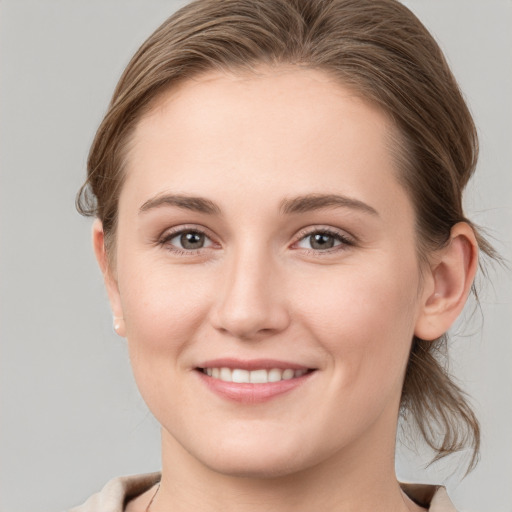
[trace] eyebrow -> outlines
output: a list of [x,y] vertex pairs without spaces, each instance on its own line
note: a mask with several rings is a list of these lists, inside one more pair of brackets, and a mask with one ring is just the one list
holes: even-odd
[[176,195],[167,194],[163,195],[160,195],[146,201],[140,208],[139,213],[145,212],[151,209],[158,208],[164,206],[173,206],[211,215],[221,215],[222,213],[219,207],[212,201],[204,198],[185,195]]
[[378,212],[371,206],[357,199],[335,194],[310,194],[290,199],[282,200],[280,209],[281,213],[286,214],[302,213],[325,208],[349,208],[373,215],[378,216]]
[[[286,215],[308,212],[326,208],[345,208],[354,209],[372,215],[378,216],[378,212],[371,206],[357,199],[335,194],[308,194],[294,198],[284,199],[280,204],[280,213]],[[165,206],[172,206],[210,215],[217,215],[221,216],[222,212],[218,205],[208,199],[200,197],[178,194],[166,194],[159,195],[146,201],[140,208],[139,213],[143,213],[149,210]]]

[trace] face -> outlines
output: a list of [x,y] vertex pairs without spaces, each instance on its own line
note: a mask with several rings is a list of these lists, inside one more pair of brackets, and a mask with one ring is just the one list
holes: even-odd
[[145,401],[162,426],[164,441],[210,469],[228,474],[259,475],[287,474],[338,459],[347,461],[357,447],[392,452],[402,383],[411,342],[421,310],[421,280],[416,254],[413,207],[399,181],[387,141],[394,128],[382,112],[321,72],[289,69],[263,70],[257,75],[246,76],[210,73],[169,92],[138,124],[127,156],[126,181],[120,197],[115,266],[108,290],[115,315],[123,318],[122,334],[127,337],[134,374]]

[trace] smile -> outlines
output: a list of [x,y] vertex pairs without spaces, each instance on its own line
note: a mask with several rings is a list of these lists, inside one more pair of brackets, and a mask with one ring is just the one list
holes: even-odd
[[201,362],[195,369],[203,384],[212,392],[225,400],[248,404],[254,404],[263,403],[302,387],[306,382],[310,381],[317,372],[315,368],[309,368],[300,364],[272,359],[245,360],[230,358],[225,358]]
[[237,368],[217,367],[199,368],[207,376],[226,382],[240,383],[263,384],[271,383],[298,378],[306,374],[310,370],[304,369],[295,370],[290,368],[284,369],[273,368],[271,369],[263,369],[249,370]]

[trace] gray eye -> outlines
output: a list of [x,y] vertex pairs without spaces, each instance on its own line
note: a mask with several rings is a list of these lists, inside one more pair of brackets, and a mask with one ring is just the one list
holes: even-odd
[[335,245],[335,241],[333,236],[331,235],[320,233],[309,236],[310,244],[313,249],[326,249],[331,248]]
[[326,250],[334,247],[341,244],[340,236],[331,234],[324,232],[315,232],[303,238],[299,243],[299,247],[307,249],[322,250]]
[[191,232],[180,235],[180,240],[183,248],[188,249],[197,249],[203,247],[204,243],[205,236],[203,234],[192,232]]
[[177,234],[169,239],[168,243],[182,249],[187,250],[195,250],[210,246],[211,242],[205,234],[198,231],[188,230],[190,231],[183,231]]

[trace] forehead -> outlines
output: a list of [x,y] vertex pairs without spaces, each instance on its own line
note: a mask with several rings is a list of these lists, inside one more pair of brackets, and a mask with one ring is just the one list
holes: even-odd
[[[339,130],[342,123],[346,130],[348,123],[371,126],[384,134],[396,131],[394,124],[389,116],[375,104],[364,98],[355,88],[342,84],[338,79],[323,71],[284,65],[279,67],[259,67],[252,71],[232,72],[209,71],[194,78],[184,81],[156,96],[136,127],[135,136],[152,131],[156,124],[162,125],[169,121],[182,132],[191,126],[197,136],[217,135],[218,131],[212,132],[210,128],[218,128],[217,123],[221,120],[224,127],[245,128],[244,133],[252,134],[257,130],[263,128],[265,132],[270,128],[279,129],[287,133],[297,135],[300,130],[306,135],[311,135],[314,130],[318,139],[326,135],[329,130]],[[340,114],[339,123],[332,123],[334,117]],[[267,145],[271,137],[265,137]],[[347,119],[348,113],[352,114],[351,119]]]
[[169,190],[180,192],[199,192],[222,201],[231,197],[228,192],[237,190],[245,195],[265,195],[265,199],[280,201],[285,192],[301,194],[336,190],[344,195],[361,196],[382,195],[384,182],[391,188],[397,188],[396,166],[389,147],[396,131],[394,125],[382,110],[362,98],[353,90],[342,85],[328,74],[315,70],[283,67],[241,74],[210,72],[182,83],[159,97],[151,109],[139,122],[134,132],[127,155],[126,184],[132,198],[142,204],[147,197]]

